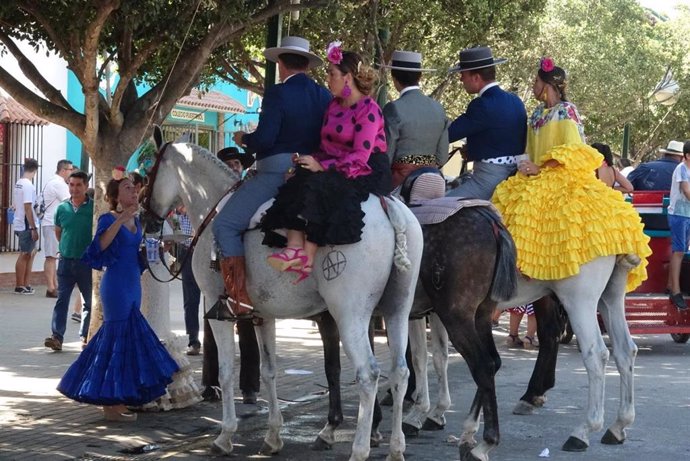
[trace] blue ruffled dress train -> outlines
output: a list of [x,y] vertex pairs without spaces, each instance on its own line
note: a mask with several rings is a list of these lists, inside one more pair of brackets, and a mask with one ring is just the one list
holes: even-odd
[[172,382],[172,376],[179,368],[140,312],[141,297],[140,268],[138,250],[142,235],[141,225],[136,220],[137,230],[134,234],[125,227],[121,227],[112,243],[102,252],[98,241],[100,236],[116,219],[110,212],[99,217],[97,230],[93,240],[82,259],[96,269],[106,268],[100,287],[100,292],[103,309],[103,325],[62,378],[57,389],[66,396],[76,401],[98,405],[118,405],[140,406],[165,394],[166,386]]

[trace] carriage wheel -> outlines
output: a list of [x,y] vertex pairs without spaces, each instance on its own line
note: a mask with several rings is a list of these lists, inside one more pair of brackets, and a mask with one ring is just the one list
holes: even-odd
[[672,333],[670,334],[674,342],[679,343],[687,343],[690,338],[690,334],[684,333]]

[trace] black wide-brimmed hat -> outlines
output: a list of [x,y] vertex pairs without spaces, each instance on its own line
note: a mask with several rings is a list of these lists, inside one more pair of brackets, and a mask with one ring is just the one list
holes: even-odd
[[437,69],[422,68],[422,57],[421,53],[408,51],[403,51],[395,50],[392,55],[390,64],[380,66],[384,68],[404,71],[419,72],[429,72],[434,71]]
[[281,54],[296,54],[307,58],[309,62],[308,67],[311,68],[319,66],[323,64],[323,60],[319,57],[310,51],[309,41],[301,37],[293,36],[284,36],[281,41],[281,45],[277,47],[266,48],[263,53],[264,55],[269,61],[276,62]]
[[491,67],[500,64],[505,63],[508,59],[501,58],[495,59],[490,48],[483,46],[471,48],[463,50],[459,54],[459,61],[457,65],[448,70],[450,72],[457,72],[481,69],[482,68]]
[[238,148],[234,147],[226,147],[217,152],[217,156],[221,161],[226,162],[233,160],[239,160],[241,163],[244,169],[246,169],[252,166],[255,160],[253,155],[245,153],[240,152]]

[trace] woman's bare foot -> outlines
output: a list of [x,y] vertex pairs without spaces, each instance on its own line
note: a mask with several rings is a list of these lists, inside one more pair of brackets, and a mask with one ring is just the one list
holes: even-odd
[[104,406],[103,408],[104,418],[109,421],[115,421],[132,422],[137,420],[137,414],[135,413],[129,412],[127,408],[123,405],[117,405],[115,406]]

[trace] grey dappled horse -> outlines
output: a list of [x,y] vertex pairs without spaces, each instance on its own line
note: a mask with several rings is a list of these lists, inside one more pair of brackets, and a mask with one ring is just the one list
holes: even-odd
[[[361,205],[365,214],[362,241],[355,244],[320,248],[315,259],[314,272],[307,281],[295,286],[291,274],[277,272],[265,262],[272,250],[261,244],[262,236],[257,230],[249,231],[244,236],[247,259],[247,288],[258,315],[264,319],[263,325],[256,327],[261,353],[261,373],[269,403],[269,425],[261,452],[267,454],[279,453],[283,444],[280,435],[282,420],[276,392],[275,318],[305,318],[327,310],[335,319],[345,351],[353,362],[360,391],[360,402],[357,428],[352,447],[351,460],[364,460],[369,456],[374,401],[380,371],[368,340],[368,323],[377,302],[386,322],[392,363],[390,377],[394,390],[393,420],[388,460],[404,460],[405,440],[402,431],[402,402],[409,374],[404,357],[408,327],[408,320],[422,253],[422,233],[417,220],[400,201],[387,199],[388,217],[377,198],[371,197]],[[190,144],[172,143],[159,148],[146,206],[153,216],[164,217],[179,198],[187,208],[192,224],[196,230],[222,196],[239,178],[204,148]],[[219,349],[220,377],[223,396],[223,418],[221,434],[213,442],[213,450],[227,455],[233,448],[231,437],[237,428],[234,400],[233,373],[235,342],[231,323],[209,320]],[[225,292],[220,274],[209,269],[213,243],[211,232],[207,231],[201,235],[193,253],[192,266],[195,277],[206,298],[214,302]],[[409,265],[406,269],[393,264],[403,260],[396,248],[406,247]]]

